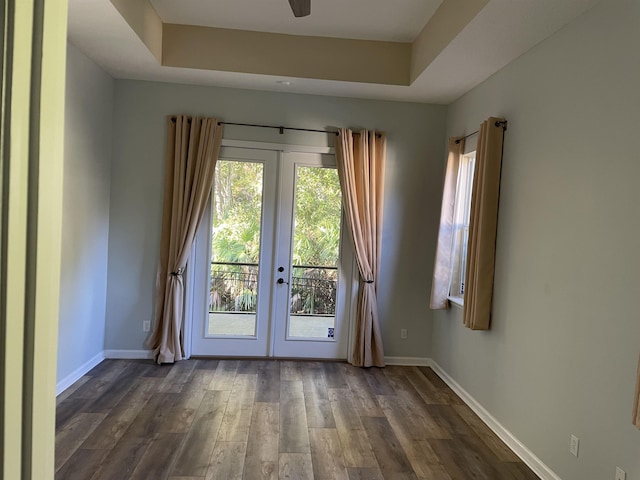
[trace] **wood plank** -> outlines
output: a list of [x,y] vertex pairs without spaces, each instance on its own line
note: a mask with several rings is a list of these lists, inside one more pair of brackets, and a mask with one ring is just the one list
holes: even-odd
[[257,391],[258,378],[258,374],[239,374],[239,373],[235,376],[233,384],[232,389],[241,389]]
[[67,460],[57,472],[55,476],[56,480],[84,480],[91,479],[93,474],[98,468],[100,464],[110,451],[106,450],[88,450],[80,448],[76,450],[72,456]]
[[196,359],[196,362],[195,369],[202,369],[211,370],[215,371],[218,365],[219,361],[219,360],[215,359],[211,359],[201,358],[200,359]]
[[386,418],[372,417],[362,417],[362,421],[379,466],[385,478],[417,478],[414,473],[411,465],[404,451],[391,426]]
[[406,372],[406,377],[427,404],[440,404],[447,405],[451,404],[451,398],[442,390],[437,389],[421,372],[417,367],[409,367]]
[[475,433],[468,423],[464,421],[460,415],[456,411],[453,406],[447,405],[432,405],[426,405],[428,411],[439,425],[451,434],[475,436]]
[[376,401],[375,397],[372,393],[368,383],[361,373],[351,369],[347,370],[347,379],[350,389],[353,393],[353,402],[358,412],[361,417],[382,417],[383,413]]
[[[396,434],[403,444],[409,442],[423,440],[429,438],[428,433],[416,419],[415,416],[410,415],[403,407],[396,395],[379,395],[377,398],[385,416]],[[450,438],[447,434],[446,438]]]
[[95,377],[104,376],[106,377],[113,376],[113,370],[118,371],[126,366],[126,364],[130,363],[130,360],[118,359],[105,359],[90,370],[86,375],[90,377]]
[[172,364],[157,364],[154,360],[149,359],[145,360],[136,360],[139,362],[147,366],[147,370],[144,375],[145,377],[160,378],[164,379],[168,375],[172,368]]
[[306,396],[315,399],[323,399],[328,400],[328,394],[323,370],[319,368],[311,368],[304,365],[301,372],[303,384],[303,390]]
[[274,480],[278,478],[279,446],[279,403],[272,403],[256,402],[254,406],[248,441],[243,474],[243,478],[247,480],[254,480],[265,479]]
[[344,463],[344,459],[342,455],[340,441],[336,429],[320,428],[310,428],[309,431],[313,470],[314,480],[348,480],[348,474]]
[[378,464],[367,436],[363,430],[351,430],[343,429],[338,424],[337,429],[344,459],[345,467],[366,468],[377,468]]
[[57,406],[56,411],[56,431],[60,431],[74,416],[81,412],[83,408],[88,402],[86,399],[70,397],[66,399]]
[[491,462],[487,461],[484,456],[477,451],[469,441],[469,437],[462,435],[455,435],[449,440],[430,440],[428,441],[433,450],[438,456],[443,466],[452,479],[465,478],[473,478],[479,480],[497,480],[509,478],[500,474],[500,473]]
[[183,390],[184,385],[188,383],[190,377],[196,365],[197,360],[182,360],[176,362],[170,366],[170,368],[160,388],[160,392],[171,393],[179,393]]
[[193,476],[205,476],[209,467],[209,462],[211,458],[230,394],[228,391],[207,391],[195,416],[192,428],[190,429],[172,470],[172,475]]
[[349,480],[385,480],[379,468],[348,468]]
[[331,362],[323,362],[322,366],[326,387],[336,389],[344,389],[349,388],[345,371],[347,370],[356,368],[345,363]]
[[411,441],[424,440],[432,438],[451,438],[450,434],[442,427],[435,420],[427,411],[422,409],[419,405],[413,405],[409,403],[404,399],[398,396],[378,396],[377,399],[385,415],[394,429],[394,431],[402,431],[407,439]]
[[280,401],[279,453],[310,453],[310,449],[306,416],[306,410],[302,382],[281,382]]
[[[93,370],[87,375],[93,377],[79,387],[74,393],[69,396],[69,399],[96,399],[108,390],[115,379],[130,363],[130,361],[124,360],[107,360],[93,369],[100,374],[92,374]],[[89,401],[85,403],[89,406]]]
[[403,373],[402,367],[386,367],[391,369],[385,374],[393,386],[397,396],[397,402],[411,419],[424,430],[425,436],[420,438],[451,438],[445,427],[442,426],[438,423],[429,409],[429,405],[427,405]]
[[232,390],[239,363],[237,360],[220,360],[218,364],[214,378],[209,386],[210,390]]
[[155,378],[144,378],[138,385],[129,391],[117,406],[112,409],[106,417],[89,436],[82,445],[82,448],[91,449],[112,449],[119,440],[153,394],[160,384],[161,379]]
[[404,449],[416,475],[421,480],[453,480],[440,463],[440,459],[435,453],[427,440],[420,440],[407,445]]
[[193,388],[186,386],[181,393],[177,394],[176,400],[167,413],[162,425],[160,431],[174,433],[187,433],[193,421],[195,415],[200,406],[205,395],[205,390],[197,388]]
[[79,413],[70,420],[60,431],[56,433],[55,444],[55,469],[58,470],[73,454],[107,415],[103,413]]
[[439,377],[431,367],[418,367],[418,368],[434,387],[438,389],[444,389],[449,388],[447,384]]
[[167,433],[163,432],[157,434],[140,460],[129,480],[163,479],[167,476],[169,469],[184,438],[185,434],[175,433]]
[[501,462],[520,462],[519,458],[470,408],[466,405],[454,405],[453,407],[456,412],[473,430],[478,436],[496,456]]
[[125,432],[125,437],[151,437],[161,429],[164,422],[177,399],[179,394],[171,393],[157,393],[150,398]]
[[128,479],[135,469],[149,446],[155,435],[149,434],[145,436],[124,436],[108,454],[91,480],[117,480]]
[[343,429],[352,430],[364,430],[359,412],[355,404],[353,391],[342,389],[329,389],[329,398],[331,403],[331,407],[336,427],[339,426]]
[[246,442],[223,442],[217,441],[215,446],[205,480],[241,480],[243,473],[245,455],[247,446]]
[[58,406],[79,388],[85,383],[93,377],[86,375],[77,380],[77,381],[62,392],[56,397],[56,405]]
[[302,377],[300,365],[300,362],[290,361],[280,361],[280,375],[281,381],[302,381]]
[[307,423],[309,428],[335,428],[335,424],[322,369],[316,368],[310,368],[306,365],[301,368]]
[[216,372],[216,368],[197,368],[198,364],[196,364],[196,368],[194,368],[189,380],[188,384],[188,388],[195,390],[208,390],[211,383],[215,377]]
[[395,391],[392,384],[385,375],[382,368],[372,367],[367,369],[362,372],[370,388],[373,395],[395,395]]
[[258,381],[256,393],[256,402],[269,403],[279,402],[280,398],[280,372],[279,368],[273,368],[270,366],[266,368],[260,368],[258,371]]
[[379,402],[393,430],[415,473],[419,479],[438,480],[450,480],[450,478],[441,465],[437,456],[428,443],[425,438],[425,432],[420,426],[420,422],[414,422],[412,418],[406,414],[398,404],[396,396],[378,396]]
[[344,463],[346,467],[373,468],[377,468],[378,464],[374,455],[370,444],[366,435],[358,412],[354,404],[352,391],[341,389],[329,389],[329,395],[337,431],[343,451]]
[[429,367],[417,367],[420,371],[435,388],[439,390],[440,394],[446,397],[449,404],[456,405],[461,405],[465,403],[462,400],[440,377]]
[[539,477],[526,465],[521,461],[516,462],[505,462],[504,465],[512,477],[513,480],[539,480]]
[[280,453],[279,458],[279,480],[314,480],[311,454],[295,453]]
[[218,435],[218,441],[229,442],[247,442],[251,423],[253,406],[256,393],[255,386],[252,382],[248,381],[251,377],[255,378],[255,375],[238,375],[238,377],[248,379],[245,381],[239,381],[232,389],[230,395],[220,428]]
[[239,360],[237,372],[239,374],[257,374],[262,362],[255,360]]
[[309,398],[305,393],[305,406],[308,428],[335,428],[335,421],[333,417],[330,401],[327,399],[317,399]]
[[140,379],[146,369],[144,365],[133,362],[126,366],[115,378],[110,384],[108,389],[104,392],[89,405],[83,411],[94,413],[108,412],[116,406],[122,399],[135,385]]

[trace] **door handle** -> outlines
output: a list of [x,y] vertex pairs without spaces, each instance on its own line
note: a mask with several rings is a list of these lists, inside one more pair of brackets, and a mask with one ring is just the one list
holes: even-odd
[[284,278],[278,278],[277,280],[277,284],[288,284],[286,285],[290,284],[283,279]]
[[282,272],[284,271],[284,267],[280,266],[279,268],[278,266],[278,272]]

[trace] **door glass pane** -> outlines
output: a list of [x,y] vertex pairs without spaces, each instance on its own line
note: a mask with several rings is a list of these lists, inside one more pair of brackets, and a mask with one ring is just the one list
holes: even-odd
[[306,167],[296,167],[295,183],[294,226],[292,256],[292,275],[290,303],[289,337],[299,337],[333,339],[334,337],[341,216],[341,195],[337,170],[330,168]]
[[209,336],[255,336],[256,332],[258,281],[263,193],[263,163],[219,160],[216,165],[214,189],[212,200],[212,247],[209,289],[209,308],[207,332]]

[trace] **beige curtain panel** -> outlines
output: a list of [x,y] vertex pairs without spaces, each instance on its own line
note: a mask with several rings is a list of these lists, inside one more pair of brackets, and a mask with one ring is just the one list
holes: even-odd
[[451,137],[449,141],[449,151],[445,175],[440,222],[431,291],[430,308],[436,310],[449,308],[449,303],[447,299],[449,295],[451,268],[452,263],[455,204],[458,175],[459,171],[460,159],[464,151],[464,138]]
[[213,183],[215,167],[221,145],[223,129],[214,118],[179,116],[168,118],[168,127],[160,258],[156,286],[156,303],[154,333],[150,340],[157,363],[171,363],[184,358],[183,326],[184,308],[184,287],[183,274]]
[[494,273],[500,182],[504,128],[504,119],[491,117],[480,126],[476,155],[476,160],[471,203],[468,246],[466,264],[466,276],[463,312],[464,325],[473,330],[488,330],[490,326]]
[[640,359],[639,361],[636,388],[634,401],[633,418],[633,423],[636,427],[640,428]]
[[386,153],[386,138],[384,133],[369,131],[353,132],[347,129],[340,129],[335,146],[338,170],[345,212],[354,247],[360,275],[360,283],[356,324],[356,331],[351,362],[354,366],[384,366],[384,355],[379,323],[377,300],[377,285],[380,262],[384,176]]

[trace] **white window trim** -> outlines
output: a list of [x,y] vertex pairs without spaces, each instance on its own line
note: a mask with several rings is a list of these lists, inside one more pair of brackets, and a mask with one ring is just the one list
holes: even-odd
[[[448,298],[449,303],[454,305],[459,308],[462,308],[464,304],[464,295],[450,295],[446,298]],[[449,274],[450,278],[450,294],[454,281],[453,282],[454,267],[454,262],[452,257],[452,262]],[[462,155],[461,162],[467,159],[471,156],[475,157],[476,151],[474,149],[467,152]],[[460,185],[458,183],[456,190],[456,203],[458,199]],[[470,209],[470,203],[471,197],[469,196],[469,204],[464,209]],[[472,194],[469,190],[469,195],[473,195]],[[462,168],[462,162],[459,167]],[[458,208],[456,204],[456,209]],[[461,279],[462,282],[464,279]]]
[[458,308],[462,309],[464,305],[464,298],[459,296],[447,296],[448,300],[451,305],[453,305]]

